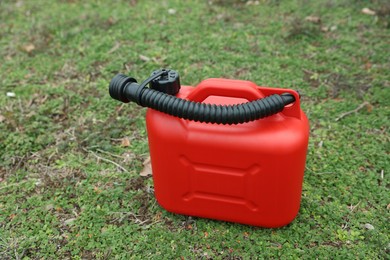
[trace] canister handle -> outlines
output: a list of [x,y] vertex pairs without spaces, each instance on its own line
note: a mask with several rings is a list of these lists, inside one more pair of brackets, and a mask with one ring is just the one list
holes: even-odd
[[202,102],[210,96],[217,96],[248,99],[246,100],[251,101],[256,100],[264,97],[259,90],[256,84],[249,81],[237,80],[210,78],[203,81],[196,86],[193,91],[189,94],[187,98],[192,101],[198,102]]
[[210,96],[217,96],[237,98],[242,98],[251,101],[264,98],[264,97],[276,94],[291,93],[295,98],[295,103],[285,106],[281,113],[286,116],[289,116],[299,118],[301,117],[300,100],[300,96],[298,92],[290,89],[277,88],[261,87],[250,81],[226,79],[214,78],[204,80],[195,87],[195,88],[187,97],[188,100],[196,102],[202,102]]

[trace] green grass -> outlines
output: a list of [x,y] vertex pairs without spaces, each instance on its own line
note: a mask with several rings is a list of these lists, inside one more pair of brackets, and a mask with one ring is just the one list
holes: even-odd
[[[0,203],[0,259],[102,258],[211,259],[298,259],[384,259],[389,257],[390,160],[389,155],[390,97],[389,22],[390,6],[386,1],[352,0],[290,1],[262,0],[256,5],[249,5],[244,1],[150,1],[125,0],[107,1],[12,1],[2,0],[0,4]],[[148,152],[144,116],[145,110],[133,104],[122,105],[109,97],[107,87],[111,78],[118,72],[130,74],[141,81],[154,69],[168,67],[178,70],[184,85],[195,85],[205,78],[220,77],[250,80],[260,85],[299,89],[303,95],[302,105],[312,124],[300,213],[291,225],[278,229],[267,229],[171,214],[162,209],[153,197],[153,179],[138,176]],[[358,107],[364,101],[369,105],[336,121],[339,116]],[[320,17],[322,21],[318,24],[304,20],[309,15]],[[360,13],[366,7],[378,12],[373,16]],[[121,146],[120,138],[129,137],[130,147]],[[124,172],[107,160],[121,165],[129,172]],[[6,92],[14,92],[16,97],[7,97]],[[375,229],[367,229],[364,224],[371,224]],[[169,14],[168,9],[174,9],[176,14]],[[147,62],[141,55],[151,58]]]

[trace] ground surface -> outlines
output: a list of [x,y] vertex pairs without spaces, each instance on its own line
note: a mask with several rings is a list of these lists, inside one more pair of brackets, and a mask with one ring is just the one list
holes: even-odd
[[[83,258],[159,258],[247,259],[251,257],[281,259],[298,258],[369,259],[389,257],[389,186],[390,166],[389,153],[390,99],[389,20],[390,6],[384,1],[353,0],[289,1],[266,0],[254,1],[139,1],[135,0],[97,1],[14,1],[0,0],[0,217],[0,259]],[[153,70],[161,67],[169,67],[180,71],[183,84],[195,85],[205,78],[220,77],[251,80],[260,85],[299,89],[303,96],[302,105],[311,122],[310,140],[300,213],[291,225],[278,229],[266,229],[171,214],[162,209],[154,199],[152,178],[139,175],[148,150],[144,118],[145,110],[133,104],[123,105],[112,100],[107,93],[108,82],[117,72],[128,73],[142,80]]]

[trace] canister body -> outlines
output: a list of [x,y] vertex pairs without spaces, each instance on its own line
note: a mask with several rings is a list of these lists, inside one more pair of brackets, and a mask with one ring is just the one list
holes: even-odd
[[[263,119],[238,125],[222,125],[196,122],[177,118],[148,108],[146,119],[156,198],[160,205],[170,212],[265,227],[279,227],[290,223],[299,211],[308,142],[309,124],[306,116],[300,108],[299,97],[296,102],[279,113]],[[216,104],[234,104],[246,102],[272,94],[287,92],[292,90],[258,87],[253,82],[221,79],[209,79],[201,83],[196,87],[182,87],[177,97],[195,101]],[[240,88],[244,89],[241,96]]]

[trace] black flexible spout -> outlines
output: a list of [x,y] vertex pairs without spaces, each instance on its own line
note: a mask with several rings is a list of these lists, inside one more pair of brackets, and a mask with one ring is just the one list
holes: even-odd
[[111,81],[109,87],[109,92],[112,98],[126,103],[132,101],[142,106],[151,108],[170,115],[184,119],[207,123],[226,124],[239,124],[248,122],[270,116],[282,111],[285,106],[294,102],[295,98],[291,93],[285,93],[281,95],[276,94],[249,102],[235,105],[220,105],[200,103],[187,100],[175,97],[156,90],[145,87],[146,84],[138,84],[135,79],[126,76],[122,74],[117,74]]

